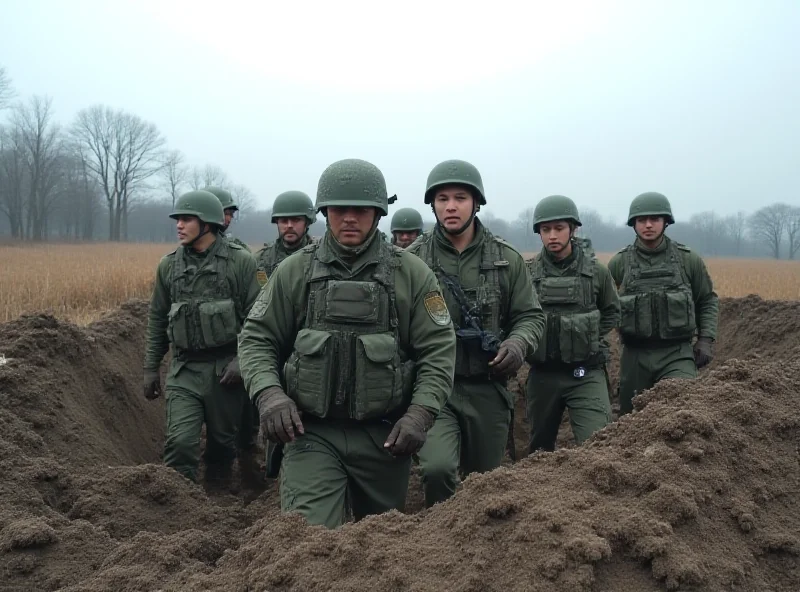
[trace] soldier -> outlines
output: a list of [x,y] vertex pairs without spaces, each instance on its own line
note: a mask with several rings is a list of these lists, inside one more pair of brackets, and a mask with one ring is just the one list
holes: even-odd
[[576,228],[582,225],[575,203],[566,196],[554,195],[542,199],[535,208],[533,230],[540,235],[543,245],[540,255],[528,263],[533,283],[545,314],[545,329],[535,353],[528,360],[531,366],[526,387],[528,417],[531,422],[530,453],[539,450],[554,451],[564,407],[568,408],[573,435],[579,444],[611,421],[609,383],[605,366],[608,353],[607,334],[618,325],[620,313],[618,296],[608,269],[597,261],[589,241],[575,237]]
[[218,199],[207,191],[191,191],[180,196],[170,217],[175,219],[180,247],[160,260],[150,303],[144,369],[144,396],[154,400],[162,395],[159,371],[161,361],[171,344],[172,354],[165,383],[167,423],[164,462],[191,480],[195,480],[199,461],[201,427],[206,423],[206,443],[205,456],[207,481],[227,481],[236,452],[237,431],[241,418],[244,389],[237,359],[237,334],[259,291],[254,258],[236,244],[220,238],[224,224],[223,209]]
[[203,190],[214,194],[222,204],[224,212],[224,225],[222,231],[222,236],[242,247],[250,253],[249,247],[244,242],[237,238],[227,234],[229,228],[235,215],[239,208],[232,195],[229,191],[218,187],[207,186]]
[[[671,206],[666,197],[660,193],[648,192],[635,197],[630,207],[628,225],[634,228],[637,238],[635,242],[615,255],[609,263],[609,269],[620,291],[621,319],[619,330],[623,346],[620,364],[620,414],[631,412],[633,396],[665,378],[696,378],[697,370],[712,361],[718,321],[718,297],[714,291],[712,281],[701,258],[687,247],[672,240],[663,233],[668,225],[674,223]],[[692,340],[696,332],[698,337],[693,347]]]
[[354,158],[329,165],[319,180],[316,207],[327,218],[327,229],[321,240],[285,260],[275,271],[251,311],[240,338],[240,354],[245,383],[260,412],[261,428],[269,440],[284,445],[280,482],[281,510],[298,511],[311,523],[334,528],[344,523],[346,494],[356,518],[404,507],[412,455],[418,451],[452,388],[456,337],[435,276],[418,258],[385,242],[376,225],[389,210],[385,179],[376,166]]
[[419,236],[422,232],[423,226],[422,218],[419,212],[412,208],[401,208],[394,213],[391,222],[392,245],[393,244],[401,248],[406,248],[412,244]]
[[[244,398],[242,410],[242,422],[239,429],[238,440],[240,473],[244,482],[252,486],[257,486],[261,484],[263,475],[259,475],[256,439],[258,428],[258,420],[256,411],[246,392],[242,390]],[[228,234],[228,230],[238,209],[238,205],[229,191],[215,186],[208,186],[204,190],[214,194],[219,200],[223,207],[224,215],[224,224],[221,235],[229,241],[239,245],[250,254],[250,248],[241,240]]]
[[511,246],[484,227],[475,215],[486,202],[481,176],[472,164],[457,159],[439,163],[428,176],[425,203],[430,204],[437,220],[434,229],[425,233],[406,250],[419,256],[437,275],[457,331],[456,367],[453,393],[437,419],[419,456],[427,507],[447,499],[454,493],[458,482],[459,465],[463,474],[489,471],[500,465],[504,456],[515,398],[506,388],[507,379],[518,371],[528,352],[533,350],[542,335],[544,317],[538,303],[522,256]]
[[310,197],[305,193],[298,191],[287,191],[277,196],[273,205],[271,222],[277,226],[279,237],[272,245],[267,244],[255,254],[258,264],[258,282],[263,286],[276,268],[285,258],[306,246],[313,240],[308,234],[310,226],[316,221],[316,213]]

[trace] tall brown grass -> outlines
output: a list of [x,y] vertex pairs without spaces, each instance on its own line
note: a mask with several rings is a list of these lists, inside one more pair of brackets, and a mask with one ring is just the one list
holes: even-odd
[[[7,321],[25,313],[48,311],[57,316],[82,324],[98,318],[102,313],[132,298],[149,299],[156,267],[161,257],[173,249],[175,245],[151,244],[94,243],[90,244],[53,244],[16,246],[0,245],[0,321]],[[719,296],[737,297],[755,293],[767,299],[800,299],[800,262],[786,261],[729,259],[708,259],[707,264]],[[607,261],[611,256],[603,253],[599,259]]]
[[96,319],[102,312],[133,298],[149,298],[156,268],[161,257],[176,247],[166,244],[99,243],[95,244],[48,244],[18,247],[5,245],[0,247],[2,282],[0,289],[0,320],[7,321],[25,313],[45,311],[81,324]]

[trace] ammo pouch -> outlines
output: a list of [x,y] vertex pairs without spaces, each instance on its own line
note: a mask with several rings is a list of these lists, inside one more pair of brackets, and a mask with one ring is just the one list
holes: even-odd
[[560,362],[568,364],[591,361],[596,359],[601,350],[600,335],[600,326],[601,314],[598,309],[582,313],[547,313],[543,333],[536,350],[528,361],[535,363]]
[[654,339],[671,340],[691,340],[696,328],[695,309],[692,294],[684,289],[675,291],[657,291],[620,295],[621,317],[620,332],[625,337],[640,340]]
[[224,300],[184,301],[173,303],[168,314],[168,336],[175,349],[191,352],[217,348],[236,343],[239,327],[234,302],[229,299]]
[[456,343],[456,351],[455,376],[462,378],[467,378],[477,376],[486,377],[489,373],[489,362],[495,357],[496,353],[488,352],[483,349],[480,337],[476,336],[466,338],[458,337]]
[[323,288],[310,292],[308,318],[312,327],[303,328],[298,332],[292,352],[284,366],[285,390],[302,411],[322,419],[330,415],[360,420],[381,419],[410,403],[415,379],[414,362],[402,360],[396,331],[380,331],[381,326],[389,325],[386,292],[375,282],[330,280]]

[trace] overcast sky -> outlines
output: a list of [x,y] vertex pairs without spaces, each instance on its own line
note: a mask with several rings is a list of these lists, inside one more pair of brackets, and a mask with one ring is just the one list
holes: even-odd
[[792,0],[468,1],[462,0],[238,2],[30,0],[3,3],[0,57],[20,96],[49,94],[60,119],[67,124],[80,108],[100,103],[129,110],[158,125],[171,147],[182,150],[191,164],[215,164],[255,192],[264,208],[282,191],[296,188],[314,195],[320,172],[333,161],[351,157],[367,159],[382,168],[399,207],[418,207],[429,217],[422,200],[427,173],[439,161],[458,157],[472,162],[482,171],[490,213],[510,219],[548,194],[559,193],[623,221],[631,198],[646,190],[666,193],[679,220],[701,210],[750,211],[767,202],[780,200],[800,205],[800,1]]

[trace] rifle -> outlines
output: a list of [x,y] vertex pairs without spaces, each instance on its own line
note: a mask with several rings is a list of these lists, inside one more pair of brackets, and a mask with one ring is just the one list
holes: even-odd
[[456,336],[461,339],[480,339],[481,349],[486,352],[495,355],[497,354],[501,341],[500,337],[494,333],[483,329],[480,322],[472,313],[468,305],[468,299],[458,281],[444,272],[440,268],[440,277],[459,304],[462,318],[462,322],[469,327],[456,329]]

